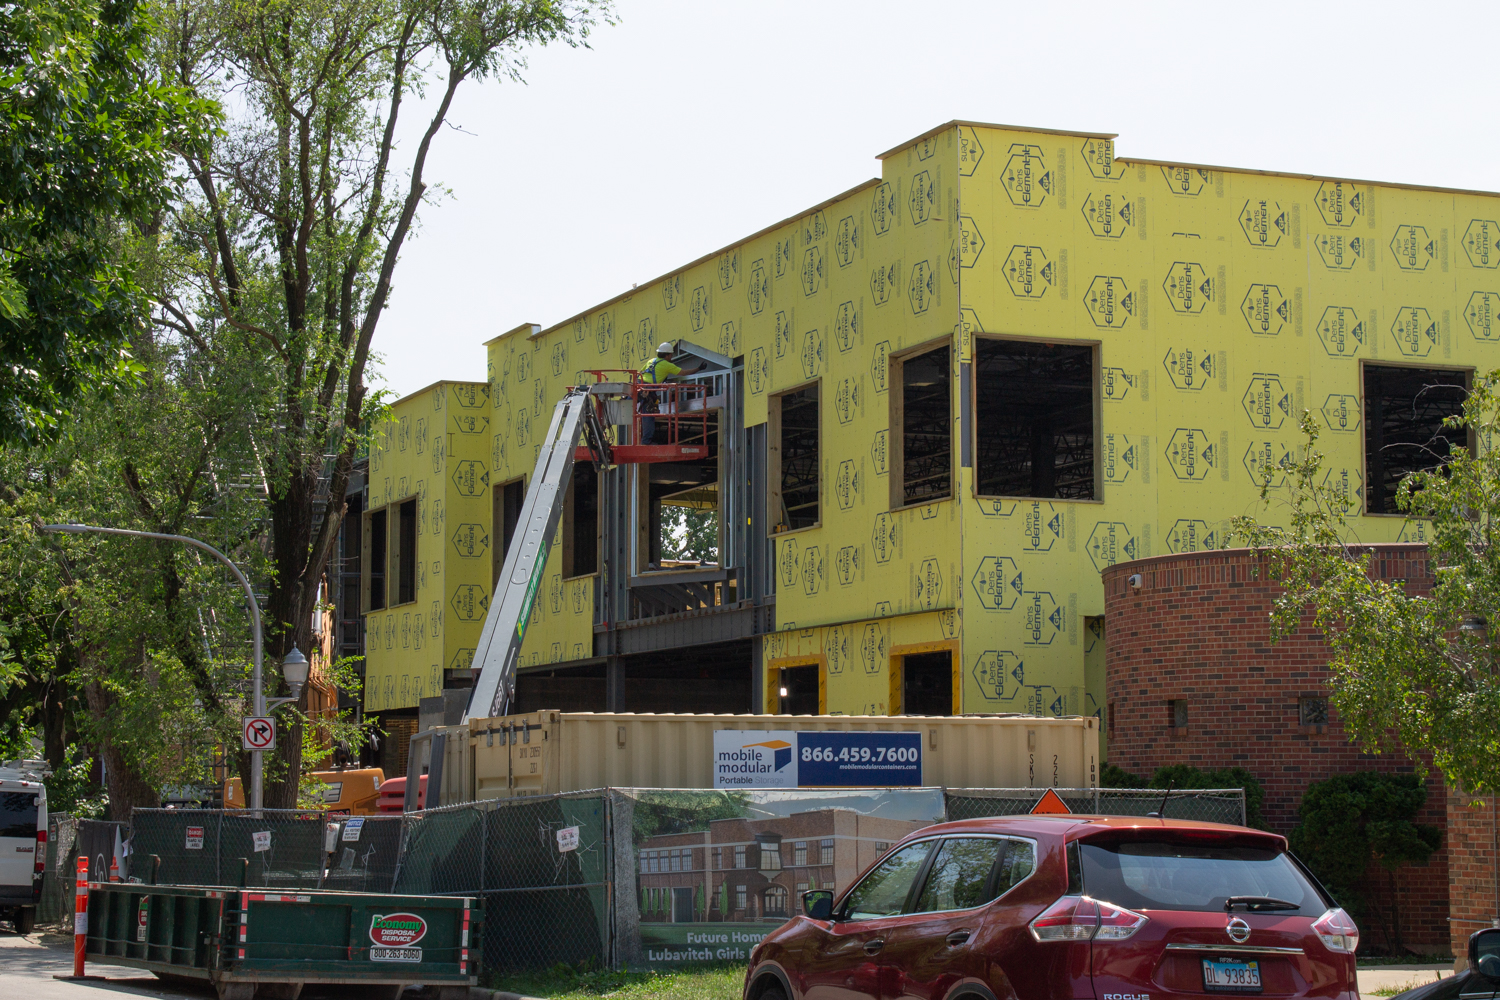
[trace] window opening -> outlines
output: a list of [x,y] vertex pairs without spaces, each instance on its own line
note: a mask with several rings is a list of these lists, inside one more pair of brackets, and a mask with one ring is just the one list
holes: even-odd
[[387,511],[384,507],[369,514],[368,521],[369,559],[368,563],[367,606],[370,611],[382,610],[386,605],[385,577],[388,537]]
[[900,506],[923,504],[951,496],[953,419],[951,405],[951,384],[950,348],[945,345],[934,350],[900,359],[901,494],[895,505]]
[[1060,345],[978,338],[975,343],[975,423],[977,493],[987,496],[1016,496],[1089,500],[1097,498],[1095,479],[1094,369],[1093,345]]
[[[648,479],[650,511],[649,516],[650,549],[647,569],[682,569],[719,565],[721,533],[719,481],[720,477],[717,414],[710,414],[708,421],[708,452],[700,459],[654,463],[642,466]],[[701,441],[694,426],[683,424],[681,440],[685,445]]]
[[569,485],[569,495],[564,514],[564,564],[570,577],[586,576],[598,571],[598,471],[592,462],[575,462]]
[[416,601],[416,550],[417,500],[413,498],[398,504],[398,533],[396,557],[397,605]]
[[1315,696],[1304,696],[1299,699],[1299,724],[1306,726],[1319,726],[1328,724],[1329,716],[1329,707],[1327,698]]
[[492,510],[492,584],[497,584],[517,526],[524,501],[524,477],[495,486]]
[[903,656],[902,671],[902,714],[911,715],[952,716],[953,712],[953,679],[951,650],[933,652]]
[[787,913],[787,903],[788,893],[784,887],[772,885],[765,892],[765,898],[764,916],[769,917],[785,917]]
[[814,665],[783,667],[777,673],[779,714],[790,715],[819,715],[819,666]]
[[363,651],[359,648],[362,623],[359,617],[360,599],[360,585],[362,578],[365,523],[361,494],[346,496],[347,510],[341,525],[341,552],[343,560],[340,576],[340,598],[338,612],[340,616],[340,655],[357,656]]
[[774,531],[798,530],[819,523],[820,463],[819,419],[819,385],[815,383],[773,398],[778,416],[777,436],[779,468],[770,471],[779,488],[773,498],[772,515],[776,520]]
[[1366,509],[1368,513],[1399,513],[1395,499],[1401,480],[1410,473],[1437,469],[1449,461],[1451,445],[1468,445],[1468,428],[1444,428],[1443,419],[1461,414],[1469,382],[1469,373],[1462,371],[1422,369],[1366,364],[1363,368],[1365,427]]
[[1168,707],[1170,726],[1177,729],[1185,729],[1188,724],[1188,702],[1184,699],[1174,699],[1168,701]]

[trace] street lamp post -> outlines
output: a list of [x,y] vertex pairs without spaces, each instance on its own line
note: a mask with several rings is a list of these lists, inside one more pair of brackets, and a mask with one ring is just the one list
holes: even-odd
[[[307,679],[308,665],[304,656],[294,647],[284,660],[284,673],[293,692],[293,697],[267,700],[264,696],[262,671],[263,661],[262,625],[258,604],[247,578],[229,558],[213,546],[190,536],[79,524],[49,524],[38,526],[40,531],[76,534],[94,533],[145,538],[186,543],[210,554],[228,567],[243,590],[250,613],[252,629],[252,654],[253,660],[252,683],[253,710],[257,717],[264,717],[268,708],[298,700],[301,688]],[[250,808],[257,811],[263,809],[263,751],[253,750]]]

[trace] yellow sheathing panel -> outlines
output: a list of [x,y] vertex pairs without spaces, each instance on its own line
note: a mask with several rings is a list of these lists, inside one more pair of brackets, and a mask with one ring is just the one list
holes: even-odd
[[[957,613],[953,610],[866,620],[825,627],[786,629],[767,636],[763,645],[765,666],[817,663],[822,669],[820,685],[826,692],[826,706],[829,712],[856,715],[884,715],[890,712],[890,658],[900,647],[932,648],[957,638]],[[774,712],[773,690],[768,686],[766,711]]]
[[[1117,159],[1109,137],[951,123],[885,155],[879,179],[545,332],[524,326],[488,343],[492,408],[484,457],[492,485],[531,474],[553,403],[587,368],[639,368],[662,340],[686,339],[745,360],[745,425],[766,423],[770,396],[810,381],[820,381],[820,522],[775,539],[778,634],[766,637],[764,666],[794,656],[827,663],[826,707],[843,712],[889,710],[889,654],[845,672],[832,666],[863,660],[867,635],[894,646],[960,640],[963,710],[1100,714],[1103,643],[1088,618],[1103,614],[1099,570],[1120,560],[1223,545],[1228,519],[1258,509],[1258,471],[1297,456],[1301,408],[1321,414],[1329,478],[1364,498],[1360,361],[1488,368],[1500,363],[1499,199],[1489,195]],[[969,416],[962,406],[975,338],[986,334],[1099,344],[1096,502],[975,497],[973,470],[960,462]],[[890,502],[890,357],[945,336],[953,342],[956,500],[893,512]],[[521,655],[525,666],[591,656],[593,578],[565,581],[556,545]],[[1398,517],[1363,517],[1357,530],[1365,540],[1420,539],[1423,529]]]
[[[486,525],[493,527],[493,487],[521,478],[529,486],[539,453],[539,443],[551,420],[553,408],[567,386],[590,380],[580,373],[589,369],[622,367],[613,322],[615,310],[608,310],[542,337],[527,337],[525,326],[487,344],[491,416],[487,455],[491,472],[490,493],[484,503]],[[544,578],[527,627],[519,661],[521,667],[585,658],[593,655],[592,629],[595,576],[563,579],[562,520],[547,559]],[[487,590],[492,566],[487,557],[483,566]]]
[[[1302,443],[1296,416],[1305,408],[1321,414],[1327,473],[1362,507],[1364,496],[1360,361],[1489,369],[1500,361],[1500,327],[1489,318],[1500,291],[1493,240],[1500,200],[1493,196],[1115,160],[1108,139],[961,127],[966,156],[960,202],[965,234],[962,303],[965,332],[1100,342],[1101,396],[1096,441],[1100,503],[974,499],[969,479],[963,511],[965,709],[1096,713],[1102,693],[1088,650],[1097,644],[1081,617],[1103,613],[1099,571],[1119,560],[1223,545],[1228,519],[1246,512],[1268,517],[1258,505],[1259,470],[1295,458]],[[1356,528],[1364,541],[1417,540],[1423,527],[1398,517],[1364,517]]]
[[[489,520],[488,473],[485,462],[490,414],[489,385],[472,382],[442,382],[397,402],[370,450],[368,509],[373,510],[416,496],[416,600],[371,613],[366,617],[366,661],[365,710],[374,711],[416,707],[421,698],[441,691],[444,667],[469,667],[489,598]],[[387,591],[391,600],[397,600],[394,570],[387,570]],[[397,508],[390,506],[393,536]]]

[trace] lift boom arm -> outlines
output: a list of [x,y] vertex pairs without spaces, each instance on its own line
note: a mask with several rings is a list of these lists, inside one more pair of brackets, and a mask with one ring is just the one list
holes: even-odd
[[547,433],[542,440],[537,465],[523,503],[512,544],[507,552],[475,653],[474,666],[478,668],[464,722],[472,716],[491,717],[506,714],[514,699],[517,661],[528,622],[545,569],[548,553],[563,511],[577,446],[585,435],[595,463],[603,467],[611,463],[610,447],[591,395],[618,395],[620,386],[603,383],[572,388],[556,406]]

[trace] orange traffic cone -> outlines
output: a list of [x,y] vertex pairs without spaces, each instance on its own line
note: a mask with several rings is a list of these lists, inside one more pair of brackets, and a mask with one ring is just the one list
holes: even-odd
[[121,880],[117,858],[111,858],[109,882],[120,882]]

